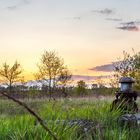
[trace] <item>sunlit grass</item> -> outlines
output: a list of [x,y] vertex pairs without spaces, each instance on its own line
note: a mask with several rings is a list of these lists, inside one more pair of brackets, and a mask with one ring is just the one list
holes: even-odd
[[[100,100],[95,98],[79,98],[75,99],[65,99],[53,100],[49,102],[47,99],[41,100],[34,100],[36,99],[29,100],[24,100],[28,105],[40,115],[48,127],[54,132],[58,139],[65,140],[74,140],[81,139],[90,140],[94,139],[96,140],[104,138],[106,140],[139,140],[140,138],[139,129],[130,129],[122,128],[118,125],[117,121],[118,115],[119,117],[119,112],[110,112],[110,105],[112,101],[112,98],[104,98]],[[12,102],[7,100],[1,100],[0,103],[0,140],[50,140],[53,138],[47,133],[46,133],[33,117],[28,114],[23,108]],[[96,134],[94,132],[94,136],[89,133],[83,137],[83,134],[78,135],[76,126],[71,127],[67,122],[71,120],[82,120],[80,119],[87,120],[91,120],[95,123]],[[103,126],[101,133],[100,128],[96,127],[97,126]]]

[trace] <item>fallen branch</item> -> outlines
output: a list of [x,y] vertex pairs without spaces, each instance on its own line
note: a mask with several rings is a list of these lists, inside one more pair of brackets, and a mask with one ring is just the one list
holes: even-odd
[[47,132],[55,139],[53,140],[59,140],[57,138],[49,128],[45,125],[43,120],[31,109],[24,103],[18,100],[13,97],[12,97],[6,93],[0,92],[0,94],[6,97],[11,100],[12,100],[18,104],[26,109],[29,113],[35,117],[40,124],[46,131]]

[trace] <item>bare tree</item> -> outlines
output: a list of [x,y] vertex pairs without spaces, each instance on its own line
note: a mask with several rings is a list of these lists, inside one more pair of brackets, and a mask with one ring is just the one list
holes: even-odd
[[36,66],[38,66],[38,71],[35,75],[37,79],[42,80],[44,80],[48,82],[48,85],[50,97],[51,99],[51,95],[54,90],[60,79],[59,77],[62,76],[63,73],[66,68],[66,65],[65,67],[64,62],[62,58],[58,56],[56,52],[54,51],[44,51],[44,52],[41,56],[40,63]]
[[12,65],[14,66],[9,67],[11,66],[5,62],[0,69],[0,74],[1,80],[7,84],[9,88],[9,92],[11,93],[12,85],[16,82],[18,82],[22,80],[24,78],[21,76],[22,70],[20,63],[19,64],[16,60],[14,64]]

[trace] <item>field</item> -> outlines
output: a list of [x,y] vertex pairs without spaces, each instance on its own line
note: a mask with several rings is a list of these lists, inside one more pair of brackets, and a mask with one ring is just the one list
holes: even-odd
[[[96,98],[92,98],[78,98],[60,99],[49,101],[46,99],[33,99],[23,100],[29,106],[37,113],[39,114],[44,121],[45,124],[49,127],[59,140],[139,140],[140,138],[139,128],[131,127],[133,128],[122,127],[117,121],[120,112],[110,112],[110,105],[113,99],[114,98],[106,97]],[[54,140],[38,123],[33,116],[32,116],[24,109],[12,101],[1,99],[0,102],[0,140]],[[85,124],[83,125],[73,125],[74,123],[79,121]],[[91,124],[93,126],[88,129],[86,128]]]

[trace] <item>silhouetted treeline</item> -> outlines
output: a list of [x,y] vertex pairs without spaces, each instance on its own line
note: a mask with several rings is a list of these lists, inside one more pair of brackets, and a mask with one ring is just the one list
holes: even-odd
[[[58,88],[54,89],[51,96],[55,99],[56,98],[62,98],[77,97],[81,97],[94,96],[98,97],[99,96],[110,96],[115,94],[115,91],[117,91],[117,88],[109,88],[105,87],[99,88],[90,89],[86,88],[83,92],[81,90],[80,93],[78,87],[69,87],[64,89],[62,88]],[[40,90],[39,90],[35,88],[24,89],[19,87],[12,87],[10,95],[14,97],[23,99],[24,98],[49,98],[50,95],[49,90],[47,87],[45,87]],[[0,88],[0,91],[7,92],[9,91],[8,87],[7,89],[3,88]]]

